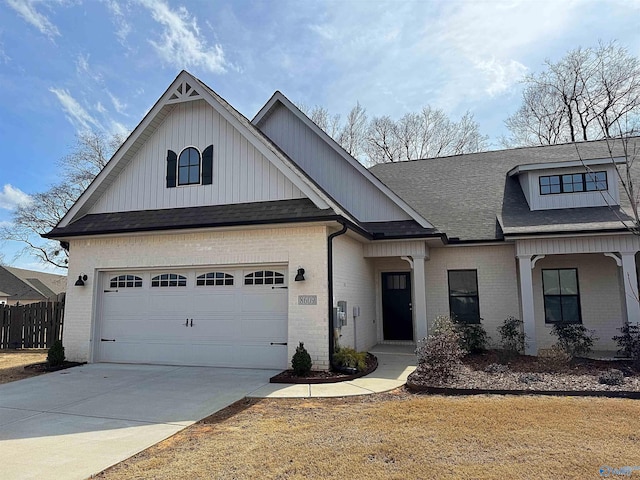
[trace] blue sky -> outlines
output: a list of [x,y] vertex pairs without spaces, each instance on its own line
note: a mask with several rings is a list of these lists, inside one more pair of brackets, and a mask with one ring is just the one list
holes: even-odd
[[[470,110],[495,146],[504,130],[503,121],[519,106],[522,75],[540,70],[545,59],[558,60],[570,49],[615,40],[640,57],[640,38],[637,21],[640,16],[640,0],[618,1],[374,1],[299,1],[51,0],[0,0],[0,173],[0,223],[10,219],[12,209],[34,192],[42,191],[58,179],[57,161],[70,149],[76,132],[85,129],[119,132],[132,130],[183,67],[203,80],[250,119],[277,89],[296,102],[327,107],[330,112],[345,115],[358,100],[370,115],[389,115],[394,118],[429,104],[457,117]],[[20,245],[7,243],[0,246],[6,262],[26,268],[43,269],[32,256],[13,259]]]

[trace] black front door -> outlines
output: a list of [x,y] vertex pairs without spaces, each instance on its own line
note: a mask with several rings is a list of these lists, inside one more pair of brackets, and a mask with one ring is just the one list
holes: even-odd
[[386,272],[382,274],[382,297],[383,319],[383,331],[385,340],[413,340],[413,333],[411,303],[411,280],[409,272]]

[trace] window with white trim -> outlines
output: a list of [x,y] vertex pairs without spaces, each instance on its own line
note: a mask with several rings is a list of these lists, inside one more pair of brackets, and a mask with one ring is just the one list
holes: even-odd
[[573,268],[566,268],[564,269],[543,269],[542,272],[544,303],[545,317],[545,323],[581,323],[580,295],[578,282],[577,269]]
[[200,184],[200,153],[195,147],[188,147],[181,152],[178,161],[178,185],[185,185]]
[[110,279],[110,288],[138,288],[142,287],[142,278],[134,275],[120,275]]
[[151,287],[186,287],[186,277],[182,275],[176,274],[161,274],[152,278],[151,283]]
[[539,176],[539,181],[540,195],[545,195],[565,193],[579,193],[597,191],[604,191],[608,190],[607,171],[600,171],[598,172],[576,173],[560,175]]
[[247,274],[244,279],[244,285],[284,285],[284,275],[281,273],[269,270],[265,270],[263,271],[257,271]]
[[222,272],[209,272],[204,274],[197,276],[196,281],[196,286],[234,286],[234,279],[233,275]]

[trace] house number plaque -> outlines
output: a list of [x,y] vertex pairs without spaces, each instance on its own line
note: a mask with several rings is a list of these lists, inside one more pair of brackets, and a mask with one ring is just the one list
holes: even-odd
[[298,304],[301,305],[317,305],[317,295],[299,295],[298,298]]

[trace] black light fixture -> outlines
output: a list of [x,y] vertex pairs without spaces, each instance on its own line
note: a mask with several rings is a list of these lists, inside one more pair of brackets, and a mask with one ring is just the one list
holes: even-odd
[[305,272],[304,268],[300,267],[299,269],[298,267],[296,278],[295,276],[295,281],[305,281],[304,274]]
[[79,275],[74,285],[77,286],[85,286],[85,280],[86,282],[88,278],[86,274],[82,274],[84,275]]

